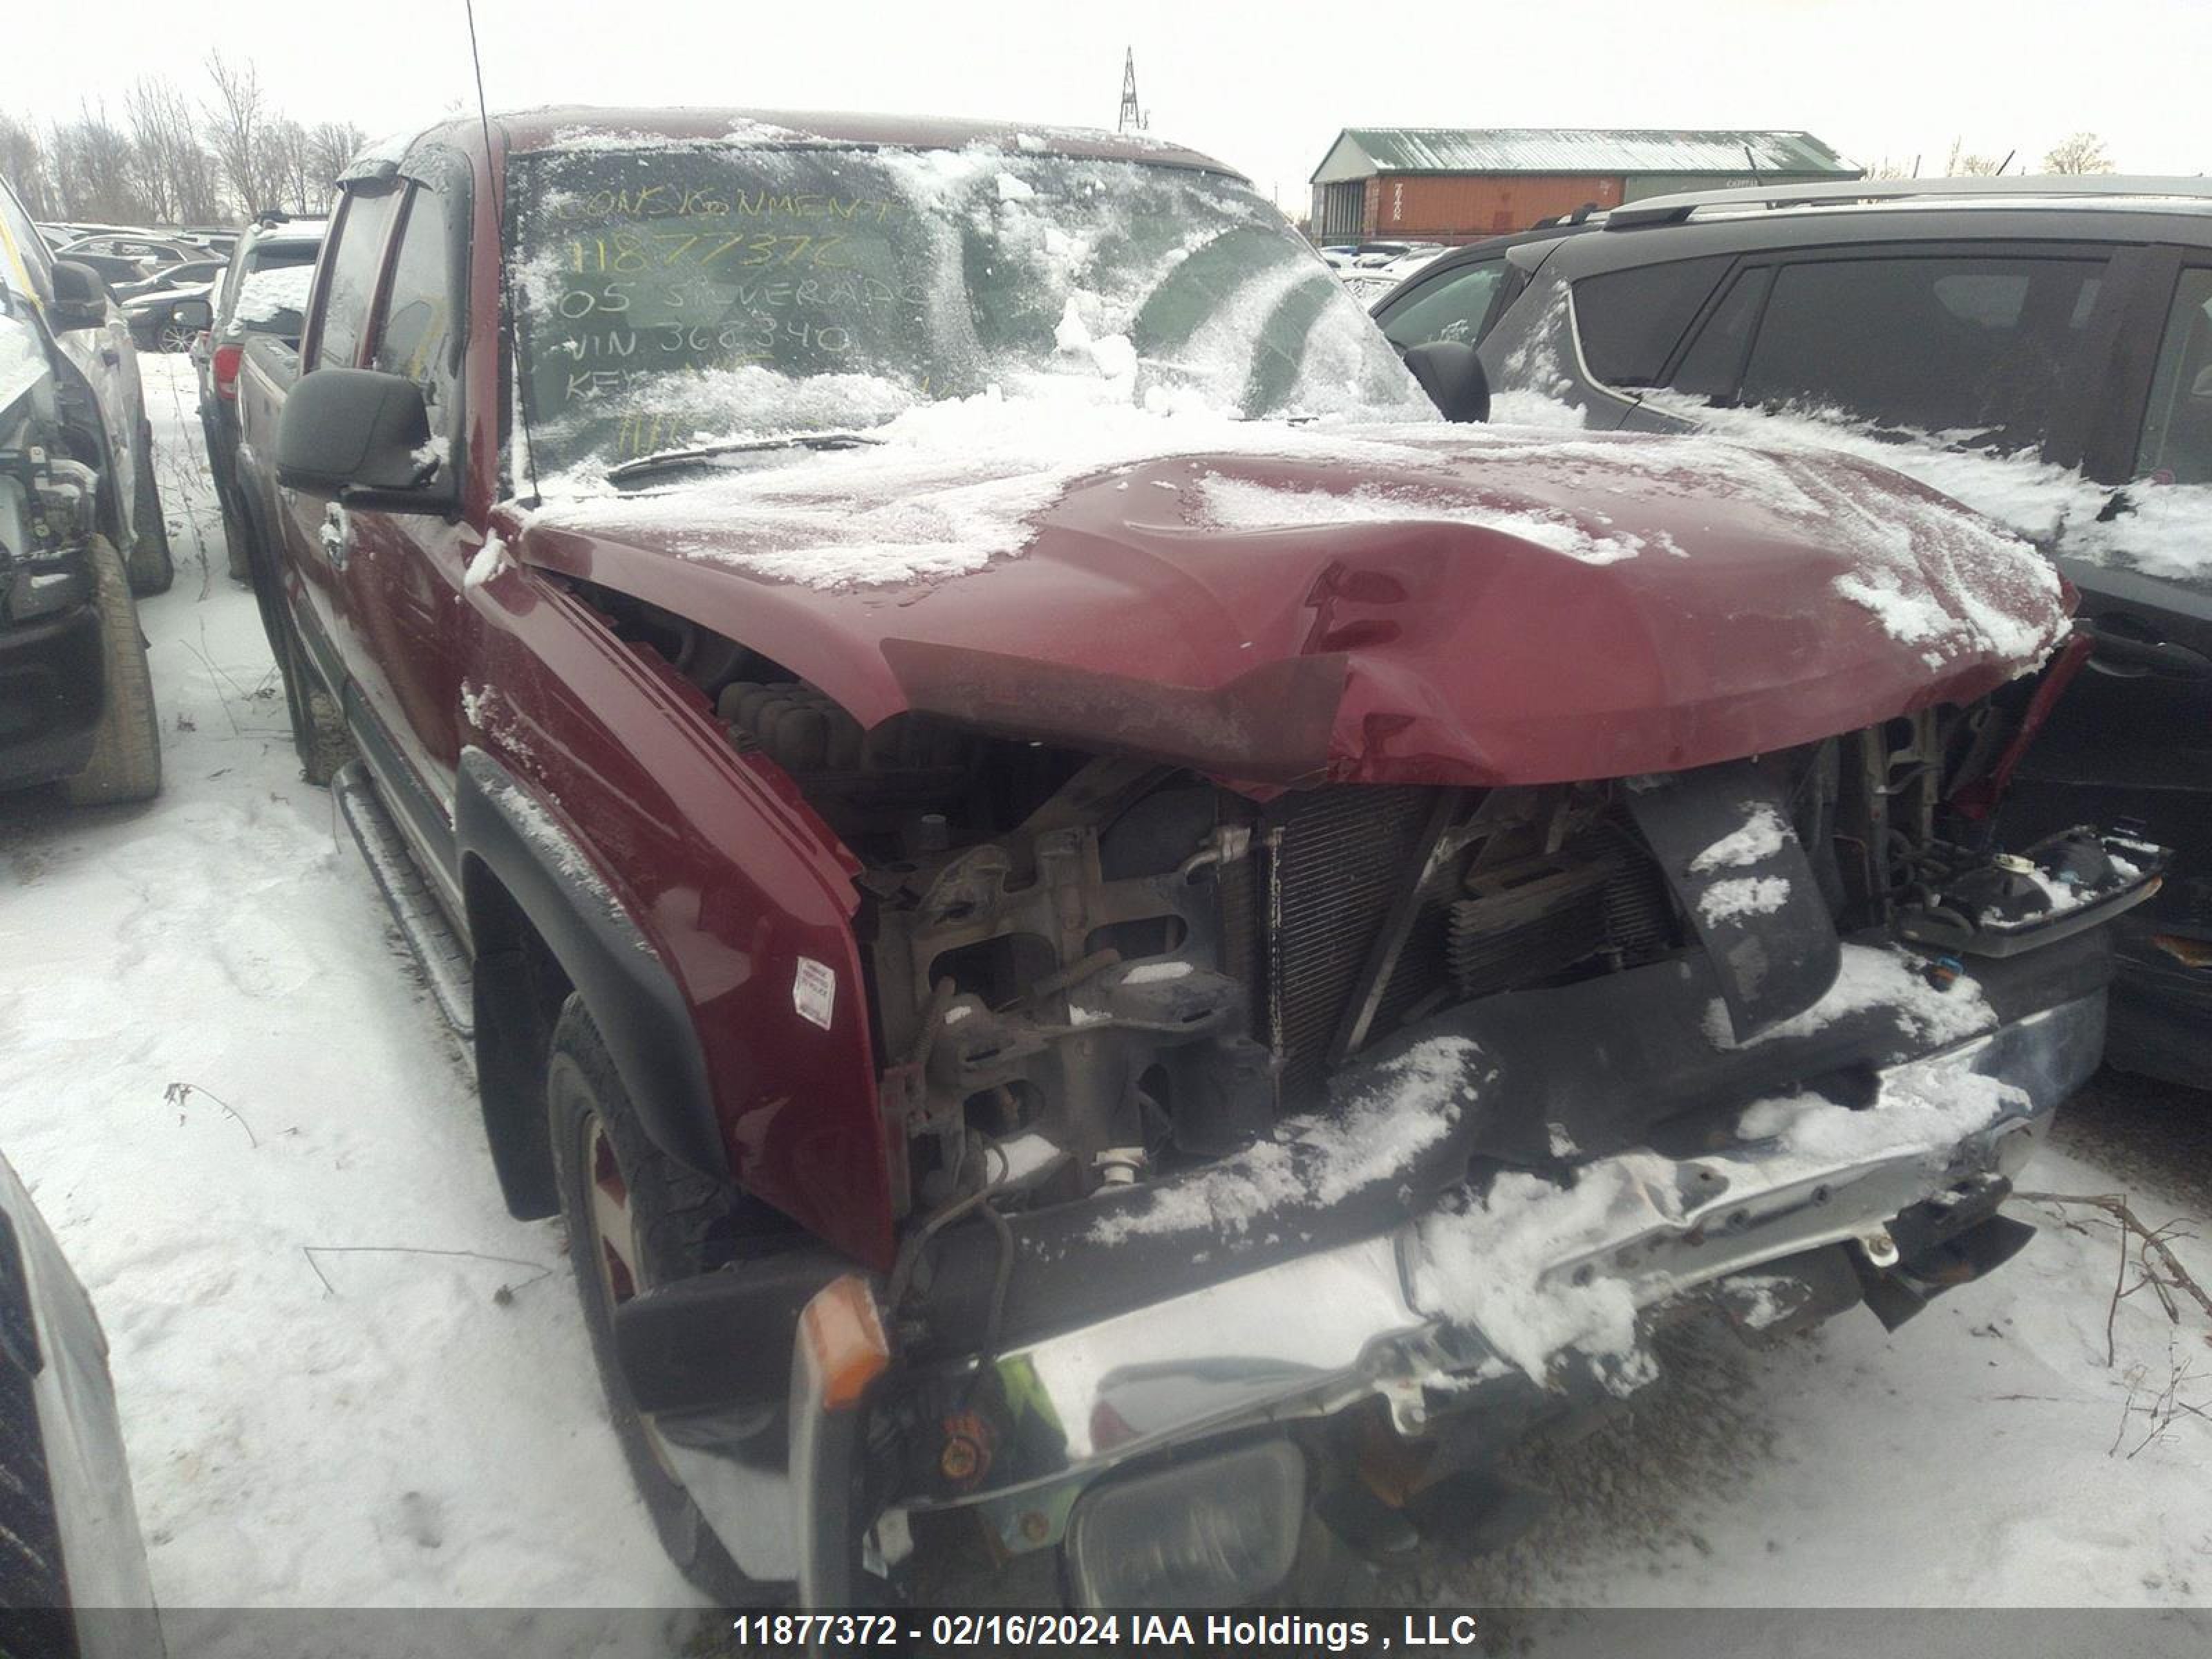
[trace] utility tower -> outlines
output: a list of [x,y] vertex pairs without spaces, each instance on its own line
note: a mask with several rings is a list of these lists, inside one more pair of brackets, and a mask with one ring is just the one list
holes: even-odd
[[1124,77],[1117,125],[1117,131],[1144,131],[1148,125],[1148,119],[1139,108],[1133,63],[1133,48],[1125,48]]

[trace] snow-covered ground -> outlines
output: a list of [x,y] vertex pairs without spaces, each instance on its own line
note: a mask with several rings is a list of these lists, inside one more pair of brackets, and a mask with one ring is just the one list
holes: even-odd
[[606,1419],[556,1226],[507,1218],[466,1073],[401,947],[328,792],[300,782],[275,672],[252,595],[230,582],[185,357],[142,360],[179,572],[168,594],[141,601],[164,738],[165,789],[149,807],[74,814],[35,797],[0,800],[0,1139],[93,1296],[106,1330],[155,1590],[165,1605],[684,1605],[693,1599],[659,1549]]
[[[465,1073],[325,792],[301,784],[252,599],[229,582],[184,358],[144,362],[180,569],[174,590],[143,604],[167,746],[165,793],[150,807],[71,813],[41,798],[0,800],[0,1146],[31,1186],[105,1319],[155,1583],[168,1607],[489,1606],[684,1607],[693,1600],[659,1552],[607,1425],[555,1226],[505,1218]],[[1954,1292],[1893,1337],[1864,1312],[1759,1352],[1700,1334],[1670,1343],[1676,1369],[1626,1418],[1573,1448],[1531,1450],[1519,1462],[1564,1501],[1511,1552],[1428,1574],[1423,1596],[1499,1605],[2170,1606],[2212,1603],[2212,1420],[2181,1407],[2212,1408],[2212,1323],[2184,1302],[2171,1323],[2148,1291],[2120,1303],[2106,1343],[2118,1247],[2098,1215],[2049,1226],[2000,1274]],[[2206,1177],[2105,1152],[2093,1100],[2027,1184],[2070,1194],[2131,1190],[2147,1223],[2205,1210]],[[2130,1144],[2145,1114],[2196,1123],[2212,1113],[2203,1096],[2128,1088]],[[2212,1247],[2184,1238],[2176,1249],[2212,1285]],[[2201,1162],[2212,1145],[2182,1134],[2168,1144]],[[598,1650],[563,1624],[563,1650]]]

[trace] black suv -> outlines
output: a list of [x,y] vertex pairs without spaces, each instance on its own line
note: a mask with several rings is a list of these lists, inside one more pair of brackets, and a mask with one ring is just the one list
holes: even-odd
[[2073,680],[2014,775],[2003,827],[2027,837],[2078,822],[2136,820],[2146,838],[2179,849],[2162,894],[2122,921],[2110,1051],[2115,1064],[2203,1087],[2212,1076],[2212,185],[2204,180],[2090,178],[1880,181],[1724,191],[1644,200],[1588,220],[1472,245],[1437,260],[1374,305],[1374,315],[1400,349],[1442,337],[1476,345],[1493,393],[1492,419],[1608,430],[1716,431],[1767,444],[1823,443],[1875,458],[2005,521],[2043,547],[2081,592]]

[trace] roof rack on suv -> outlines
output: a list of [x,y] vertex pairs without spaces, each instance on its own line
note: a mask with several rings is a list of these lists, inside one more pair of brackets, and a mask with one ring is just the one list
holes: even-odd
[[2212,202],[2212,178],[2107,175],[1986,176],[1917,179],[1850,180],[1749,186],[1655,197],[1614,208],[1603,217],[1606,229],[1616,230],[1684,222],[1703,209],[1850,205],[1928,199],[2057,199],[2070,198],[2191,198]]

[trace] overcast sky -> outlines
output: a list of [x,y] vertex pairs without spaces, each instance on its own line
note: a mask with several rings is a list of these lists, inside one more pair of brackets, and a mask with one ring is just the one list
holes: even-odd
[[[1112,126],[1127,45],[1154,130],[1229,161],[1294,210],[1335,131],[1346,125],[1802,127],[1861,163],[1890,159],[1939,171],[1954,140],[1992,156],[2016,149],[2029,167],[2069,131],[2095,131],[2125,171],[2196,173],[2212,169],[2205,85],[2212,72],[2212,0],[2008,0],[2002,5],[1906,0],[1401,0],[1390,6],[1149,0],[1071,6],[991,0],[842,0],[775,6],[691,0],[477,0],[486,88],[495,109],[551,102],[720,104],[775,109],[869,109]],[[134,77],[164,72],[203,94],[204,42],[252,59],[287,112],[302,119],[351,118],[375,135],[433,119],[473,94],[462,0],[379,0],[356,9],[342,0],[159,0],[63,4],[37,0],[8,28],[7,105],[20,118],[53,118],[102,99],[118,114]]]

